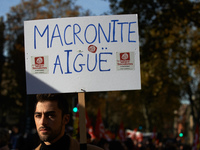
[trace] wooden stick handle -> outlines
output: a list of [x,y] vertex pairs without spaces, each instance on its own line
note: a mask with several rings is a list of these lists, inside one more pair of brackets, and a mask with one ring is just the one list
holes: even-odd
[[84,92],[80,92],[79,94],[78,92],[78,96],[79,110],[79,120],[80,136],[80,144],[85,144],[87,143],[87,139],[86,132],[87,134],[86,128],[86,124],[85,109],[85,94]]

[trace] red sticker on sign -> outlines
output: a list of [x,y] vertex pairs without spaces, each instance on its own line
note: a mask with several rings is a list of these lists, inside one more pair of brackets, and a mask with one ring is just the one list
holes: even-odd
[[39,67],[40,68],[44,66],[44,57],[35,57],[35,67]]
[[120,60],[121,62],[125,62],[130,61],[130,53],[128,52],[124,52],[126,53],[120,53]]
[[35,57],[35,64],[44,64],[44,57]]
[[116,53],[117,63],[117,70],[134,70],[134,53],[132,52],[118,52]]
[[36,56],[31,56],[32,71],[30,71],[34,74],[47,74],[49,73],[48,64],[48,56],[38,56],[34,57]]
[[97,51],[97,47],[95,45],[91,45],[88,47],[88,51],[92,53],[95,53]]

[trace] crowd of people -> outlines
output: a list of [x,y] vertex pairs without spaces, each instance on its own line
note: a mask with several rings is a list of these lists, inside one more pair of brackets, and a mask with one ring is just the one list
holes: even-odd
[[[167,138],[160,141],[157,140],[155,141],[150,137],[145,138],[141,141],[134,140],[130,138],[126,138],[123,142],[117,139],[109,141],[103,138],[99,139],[95,139],[91,140],[91,138],[89,134],[87,134],[87,138],[88,138],[87,142],[90,144],[100,147],[105,150],[192,150],[191,146],[185,145],[180,142],[178,138],[170,139],[172,138]],[[13,126],[11,130],[9,130],[6,128],[0,128],[0,150],[31,150],[35,149],[40,142],[39,136],[38,135],[35,129],[32,129],[29,134],[25,133],[25,134],[20,133],[18,127],[14,126]],[[66,134],[71,134],[70,132],[66,132]],[[78,140],[78,136],[76,140]]]
[[11,130],[3,128],[0,129],[0,150],[53,150],[61,149],[64,150],[78,150],[81,148],[87,148],[87,150],[190,150],[191,147],[181,144],[181,140],[177,138],[173,139],[168,138],[157,140],[150,137],[146,137],[139,140],[130,138],[127,138],[123,140],[114,139],[110,140],[106,140],[105,138],[98,138],[92,139],[89,133],[87,137],[88,138],[87,143],[83,144],[79,144],[79,136],[77,135],[76,139],[71,136],[66,126],[68,126],[69,120],[69,114],[67,106],[66,101],[61,95],[45,94],[41,94],[36,97],[37,101],[35,107],[34,115],[35,127],[31,132],[23,134],[17,126],[13,126]]
[[[181,143],[181,139],[179,138],[163,138],[163,139],[159,141],[158,139],[156,140],[152,139],[152,137],[146,137],[141,141],[140,139],[139,141],[135,139],[136,140],[127,137],[124,141],[122,141],[118,139],[107,140],[103,138],[100,139],[88,140],[92,144],[96,145],[104,149],[105,150],[192,150],[192,147],[189,145]],[[88,137],[89,138],[90,138],[89,134]]]
[[23,133],[19,131],[19,127],[17,126],[13,126],[11,129],[7,128],[0,128],[0,150],[33,150],[39,142],[39,139],[37,134],[34,130],[28,134],[27,133],[23,134]]

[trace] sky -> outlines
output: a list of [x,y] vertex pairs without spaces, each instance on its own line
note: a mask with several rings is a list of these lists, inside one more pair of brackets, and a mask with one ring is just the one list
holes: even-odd
[[[109,10],[109,5],[107,1],[103,0],[77,0],[76,4],[82,6],[82,8],[86,10],[87,9],[88,9],[93,13],[91,14],[98,15],[102,15],[104,12],[108,12]],[[21,2],[21,0],[0,0],[0,16],[4,16],[2,17],[6,18],[6,13],[8,13],[9,12],[11,7],[14,6],[15,6]]]

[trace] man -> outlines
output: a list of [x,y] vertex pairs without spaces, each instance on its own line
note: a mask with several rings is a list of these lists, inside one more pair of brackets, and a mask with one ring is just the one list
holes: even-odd
[[[34,117],[35,122],[37,131],[41,141],[41,144],[34,150],[78,150],[80,149],[80,145],[76,140],[71,138],[69,135],[65,134],[65,125],[69,122],[68,105],[67,100],[62,97],[62,94],[40,94],[36,96],[37,103],[36,101],[36,103]],[[102,150],[102,149],[93,145],[87,144],[86,148],[88,149],[86,150]]]

